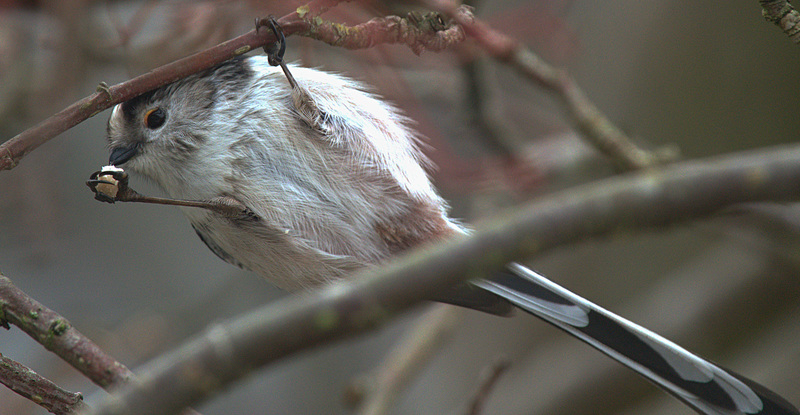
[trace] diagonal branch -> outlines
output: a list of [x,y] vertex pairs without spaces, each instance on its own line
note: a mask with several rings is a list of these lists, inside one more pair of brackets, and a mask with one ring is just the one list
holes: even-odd
[[43,377],[32,370],[17,362],[0,354],[0,382],[16,393],[39,405],[51,413],[59,415],[71,414],[87,408],[80,393],[75,393],[64,390],[51,381]]
[[[157,68],[127,81],[111,86],[101,84],[95,93],[76,102],[33,127],[24,131],[0,145],[0,171],[13,169],[24,156],[56,136],[104,110],[149,91],[158,88],[225,61],[276,41],[274,34],[269,30],[254,30],[213,47]],[[297,34],[310,37],[334,45],[350,48],[368,48],[380,43],[404,43],[417,53],[426,50],[438,51],[464,39],[464,34],[459,27],[443,21],[438,14],[410,14],[405,18],[390,16],[373,20],[353,27],[322,20],[319,15],[340,2],[336,0],[316,0],[277,20],[286,36]],[[264,25],[267,19],[258,19],[258,25]]]
[[468,404],[464,413],[467,415],[480,415],[492,390],[504,373],[510,368],[511,363],[507,358],[500,357],[490,366],[485,369],[481,376],[480,382]]
[[133,375],[128,368],[108,355],[93,342],[75,329],[66,319],[27,295],[13,284],[10,279],[0,274],[0,323],[16,325],[35,340],[67,362],[96,384],[104,388],[129,382]]
[[800,15],[787,0],[758,0],[762,7],[762,14],[765,19],[780,27],[793,43],[800,44]]
[[555,247],[617,232],[628,232],[686,221],[706,216],[732,204],[755,201],[800,199],[800,145],[792,145],[673,165],[641,174],[621,176],[568,190],[528,204],[487,224],[471,235],[409,253],[379,268],[364,271],[345,282],[278,301],[232,320],[215,325],[175,350],[156,359],[143,368],[136,384],[129,385],[87,414],[99,415],[138,413],[167,414],[203,400],[260,367],[311,348],[366,332],[388,321],[389,317],[447,288],[469,279],[484,277],[510,261],[522,259]]
[[457,7],[451,0],[428,0],[427,3],[451,17],[461,26],[468,36],[474,39],[488,54],[512,67],[528,79],[542,87],[558,95],[565,104],[573,121],[583,136],[596,148],[625,170],[635,170],[654,166],[677,158],[677,150],[668,148],[653,152],[642,149],[593,104],[569,74],[563,70],[552,66],[518,41],[492,28],[462,7]]
[[[10,279],[0,274],[0,327],[8,328],[9,323],[17,326],[42,345],[68,363],[97,385],[107,390],[120,386],[133,380],[133,373],[124,365],[106,353],[97,345],[78,331],[63,317],[41,304],[13,285]],[[182,415],[199,415],[194,410],[186,409]],[[37,385],[28,385],[36,389]],[[33,376],[31,381],[38,381]],[[34,402],[39,403],[34,395]],[[0,371],[0,378],[4,377]]]
[[371,373],[361,375],[357,381],[351,386],[352,395],[365,400],[360,405],[359,415],[380,415],[390,413],[395,403],[416,374],[417,375],[442,347],[445,342],[453,335],[463,310],[454,306],[443,304],[438,304],[417,320],[407,334],[387,355],[382,363]]
[[[95,93],[76,102],[33,127],[26,130],[0,145],[0,170],[8,170],[14,168],[24,156],[46,142],[81,122],[114,105],[128,100],[148,91],[173,82],[276,40],[271,32],[267,30],[258,31],[254,30],[243,35],[206,50],[178,60],[127,81],[111,86],[101,85]],[[296,17],[296,13],[286,16],[280,22],[286,34],[294,33],[305,27],[306,23]]]

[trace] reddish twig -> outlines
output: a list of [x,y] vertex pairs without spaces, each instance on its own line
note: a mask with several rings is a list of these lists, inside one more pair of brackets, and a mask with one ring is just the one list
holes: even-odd
[[64,390],[54,383],[21,364],[0,354],[0,382],[16,393],[22,396],[44,408],[49,412],[55,414],[71,414],[87,408],[80,393],[75,393]]
[[463,7],[456,7],[451,0],[429,0],[428,3],[452,17],[463,29],[465,33],[476,41],[485,51],[496,59],[510,65],[530,80],[558,95],[564,102],[582,135],[596,148],[625,169],[630,170],[639,169],[653,166],[676,157],[676,151],[672,149],[656,152],[650,152],[640,148],[628,137],[590,101],[571,76],[566,72],[550,65],[518,41],[492,28]]
[[[276,41],[271,30],[254,30],[245,34],[205,50],[157,68],[147,73],[113,86],[101,85],[95,93],[75,103],[0,145],[0,171],[14,168],[25,155],[64,131],[112,106],[215,65],[229,59]],[[340,2],[336,0],[316,0],[277,20],[285,35],[298,34],[336,45],[349,48],[367,48],[379,43],[405,43],[417,53],[424,49],[439,50],[463,39],[463,35],[458,27],[449,26],[434,14],[409,16],[403,19],[393,16],[372,20],[361,25],[350,27],[322,20],[319,15]],[[264,25],[267,19],[259,19],[259,25]]]
[[[97,92],[71,105],[35,126],[21,133],[0,145],[0,171],[14,168],[24,156],[47,141],[81,122],[114,105],[128,100],[148,91],[178,80],[236,56],[275,41],[274,35],[269,30],[254,30],[245,34],[208,49],[178,60],[122,83],[111,86],[100,85]],[[303,30],[309,25],[294,12],[280,19],[279,22],[287,35]]]
[[762,7],[762,14],[765,19],[775,24],[783,30],[789,37],[793,43],[800,44],[800,15],[787,0],[758,0]]
[[333,22],[318,20],[303,35],[334,45],[350,49],[358,49],[369,48],[380,43],[398,43],[407,45],[417,56],[426,50],[431,51],[440,51],[464,40],[465,35],[462,29],[452,21],[445,21],[439,13],[421,13],[411,12],[406,17],[390,16],[375,18],[367,22],[353,26],[348,26]]

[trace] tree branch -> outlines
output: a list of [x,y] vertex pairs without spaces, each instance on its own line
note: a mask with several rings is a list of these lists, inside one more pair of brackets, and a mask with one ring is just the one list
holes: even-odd
[[133,375],[128,368],[108,355],[93,342],[75,329],[66,319],[30,297],[18,288],[6,277],[0,274],[0,323],[5,324],[10,323],[17,326],[35,340],[64,360],[96,384],[104,388],[129,382]]
[[780,27],[793,43],[800,44],[800,15],[787,0],[758,0],[762,7],[762,14],[765,19]]
[[465,38],[463,30],[452,21],[445,21],[439,13],[422,13],[411,12],[404,18],[397,16],[389,16],[371,19],[370,21],[354,26],[347,26],[339,23],[317,20],[302,35],[336,46],[352,49],[358,49],[369,48],[377,44],[388,43],[401,43],[407,45],[417,56],[426,50],[433,51],[440,51],[448,48],[454,44],[462,42]]
[[483,277],[511,261],[529,257],[551,248],[592,237],[682,222],[706,216],[732,204],[754,201],[800,199],[800,145],[792,145],[674,165],[642,174],[617,177],[555,194],[524,206],[481,227],[473,234],[410,253],[380,267],[364,271],[345,282],[284,299],[232,320],[215,325],[175,350],[156,359],[143,368],[136,383],[128,385],[87,413],[97,415],[137,413],[166,414],[200,401],[264,365],[326,343],[366,332],[388,321],[389,317],[447,288],[466,280]]
[[360,391],[350,395],[359,395],[363,400],[359,414],[364,415],[377,415],[389,413],[401,392],[405,389],[411,380],[435,354],[452,334],[463,310],[453,306],[444,304],[438,304],[418,319],[412,328],[408,330],[407,336],[398,343],[387,355],[383,362],[373,373],[362,375],[351,388]]
[[[271,30],[254,30],[245,34],[208,49],[178,60],[124,82],[112,86],[100,85],[95,93],[76,102],[33,127],[24,131],[0,145],[0,171],[13,169],[25,155],[56,136],[102,111],[146,92],[168,84],[232,58],[276,41]],[[334,45],[350,48],[367,48],[379,43],[405,43],[417,54],[424,50],[441,50],[456,42],[462,41],[464,36],[459,27],[444,22],[438,14],[410,14],[405,18],[391,16],[375,19],[360,25],[350,27],[320,19],[319,15],[340,2],[335,0],[316,0],[277,20],[286,36],[297,34],[310,37]],[[260,19],[259,24],[263,25],[267,19]]]
[[502,375],[510,366],[510,360],[503,358],[499,358],[490,366],[485,369],[481,376],[479,383],[468,404],[464,412],[467,415],[479,415],[484,407],[487,400],[492,390]]
[[75,393],[64,390],[51,381],[41,376],[32,370],[17,362],[0,354],[0,382],[16,393],[37,404],[53,414],[61,415],[71,414],[87,408],[80,393]]

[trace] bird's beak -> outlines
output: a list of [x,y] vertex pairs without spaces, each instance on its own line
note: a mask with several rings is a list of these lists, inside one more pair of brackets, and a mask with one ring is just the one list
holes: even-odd
[[116,147],[111,149],[109,160],[110,165],[118,166],[125,163],[136,155],[137,156],[140,146],[137,142],[126,147]]

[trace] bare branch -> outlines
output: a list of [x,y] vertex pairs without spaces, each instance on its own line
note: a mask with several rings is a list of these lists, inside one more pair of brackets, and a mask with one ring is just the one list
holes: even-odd
[[[42,345],[68,363],[97,385],[107,390],[130,382],[134,377],[132,372],[124,365],[107,354],[89,339],[72,327],[70,323],[64,318],[27,295],[18,288],[6,277],[0,274],[0,326],[8,328],[9,323],[17,326]],[[200,415],[194,410],[187,408],[182,415]],[[34,396],[31,400],[38,404],[38,399]]]
[[549,64],[518,41],[494,29],[474,16],[469,10],[462,7],[457,8],[450,0],[429,0],[428,3],[452,17],[470,37],[483,47],[485,51],[499,61],[507,63],[531,81],[557,94],[563,101],[581,133],[597,149],[626,170],[640,169],[654,166],[677,158],[677,149],[667,149],[656,152],[647,151],[639,147],[619,128],[592,103],[568,73]]
[[359,49],[368,48],[383,43],[401,43],[407,45],[417,56],[426,50],[431,51],[441,51],[463,41],[465,36],[460,26],[456,25],[451,21],[445,21],[439,13],[420,13],[412,12],[403,18],[396,16],[389,16],[371,19],[370,21],[354,26],[349,26],[329,21],[315,20],[313,24],[303,35],[335,46],[339,46],[350,49]]
[[[276,41],[272,32],[268,30],[255,30],[213,47],[157,68],[147,73],[113,86],[101,84],[97,91],[12,138],[0,145],[0,171],[14,168],[24,156],[46,142],[83,121],[110,107],[162,86],[178,80],[232,58]],[[405,43],[418,54],[423,50],[441,50],[465,38],[460,28],[442,21],[439,14],[411,15],[403,19],[393,16],[377,19],[352,27],[325,21],[319,18],[320,14],[339,3],[335,0],[316,0],[277,20],[285,35],[298,34],[348,48],[367,48],[379,43]],[[260,19],[257,24],[264,25],[267,19]]]
[[435,354],[454,331],[460,314],[463,310],[453,306],[444,304],[438,304],[417,320],[413,328],[409,329],[407,337],[401,340],[395,348],[387,354],[384,362],[377,368],[375,373],[362,375],[353,388],[360,390],[366,399],[359,414],[366,415],[376,415],[389,413],[401,392],[405,389],[411,380]]
[[468,415],[479,415],[485,404],[492,390],[502,375],[510,366],[510,361],[504,358],[500,358],[487,368],[482,375],[479,384],[470,401],[465,412]]
[[19,289],[6,277],[0,274],[0,323],[10,323],[20,328],[35,340],[67,362],[96,384],[104,388],[114,385],[119,385],[129,381],[133,376],[130,370],[100,349],[97,345],[75,329],[66,319],[30,297]]
[[80,393],[75,393],[64,390],[51,381],[41,376],[32,370],[17,362],[0,354],[0,382],[16,393],[39,405],[55,415],[70,414],[87,408]]
[[686,162],[641,174],[609,179],[559,193],[527,205],[486,224],[473,234],[408,254],[380,267],[363,271],[347,281],[313,292],[296,295],[266,306],[233,320],[215,325],[177,349],[155,360],[144,368],[137,380],[87,413],[96,415],[137,413],[166,414],[200,401],[259,367],[310,348],[369,331],[387,321],[389,317],[447,288],[469,279],[480,278],[511,261],[532,256],[547,249],[595,236],[665,225],[703,217],[732,204],[755,201],[798,199],[800,195],[800,145],[785,146],[693,162]]
[[[112,106],[135,97],[143,93],[183,78],[224,61],[275,41],[274,35],[269,30],[253,31],[187,57],[178,60],[122,83],[111,86],[100,85],[97,92],[71,105],[31,128],[21,133],[0,145],[0,171],[14,168],[24,156],[49,140],[81,122]],[[295,12],[281,18],[279,22],[287,35],[297,32],[307,27],[307,23],[300,19]]]
[[758,0],[762,7],[762,14],[764,18],[780,27],[793,43],[800,44],[800,15],[787,0]]

